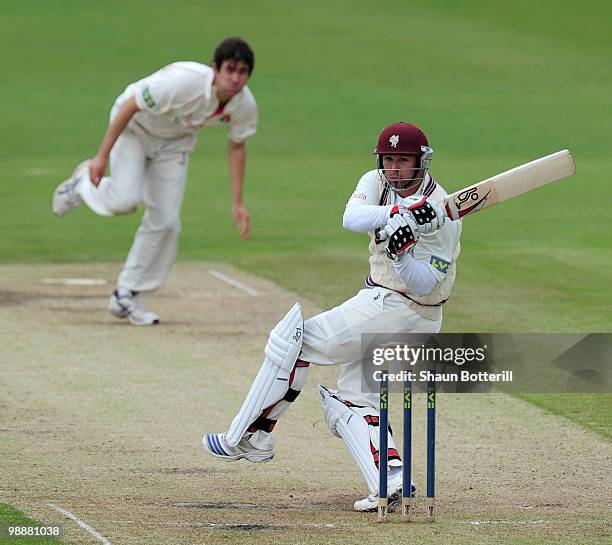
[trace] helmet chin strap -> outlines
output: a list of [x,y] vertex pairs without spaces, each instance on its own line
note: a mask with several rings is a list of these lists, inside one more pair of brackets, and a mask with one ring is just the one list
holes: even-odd
[[392,191],[396,193],[407,191],[411,189],[418,183],[418,189],[414,192],[422,195],[425,185],[426,172],[423,172],[423,176],[420,178],[411,178],[407,180],[408,182],[406,186],[401,188],[397,188],[386,176],[384,173],[384,169],[380,169],[379,174],[383,179]]
[[425,172],[424,171],[419,187],[415,193],[416,194],[422,195],[424,192],[427,173]]
[[421,178],[412,178],[411,180],[405,188],[400,191],[405,191],[410,189],[416,185],[418,183],[419,185],[417,190],[414,194],[423,192],[424,187],[425,177],[425,172]]

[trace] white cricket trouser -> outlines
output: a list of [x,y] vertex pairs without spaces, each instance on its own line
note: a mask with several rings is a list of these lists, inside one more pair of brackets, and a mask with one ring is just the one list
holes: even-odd
[[339,306],[315,316],[305,321],[301,359],[319,365],[342,364],[337,384],[339,397],[352,402],[356,405],[378,407],[378,393],[365,391],[362,384],[362,368],[364,361],[362,350],[362,333],[378,334],[387,333],[392,336],[402,333],[438,333],[441,327],[442,320],[427,320],[414,311],[402,295],[384,288],[373,288],[360,290],[356,295]]
[[[272,449],[274,445],[272,431],[277,421],[283,417],[305,384],[310,363],[320,365],[341,365],[337,394],[341,399],[362,407],[371,407],[373,414],[378,414],[379,396],[363,379],[363,369],[367,362],[362,347],[362,334],[376,334],[376,339],[384,342],[384,334],[389,334],[389,341],[403,333],[437,333],[441,328],[442,316],[437,320],[426,319],[414,311],[407,300],[399,293],[383,288],[377,287],[370,289],[363,289],[350,299],[336,307],[313,317],[304,322],[301,352],[289,379],[286,383],[286,394],[265,408],[247,429],[248,439],[253,446],[262,449]],[[367,439],[367,444],[363,445],[364,452],[370,453],[370,432],[362,436]],[[248,409],[248,402],[240,409],[239,416]],[[246,399],[255,397],[250,391]],[[271,372],[268,365],[268,379]],[[331,430],[337,435],[339,430]]]
[[110,154],[111,177],[104,177],[97,188],[84,178],[79,185],[79,193],[91,210],[100,215],[109,216],[133,212],[140,203],[144,203],[145,211],[123,269],[119,276],[117,287],[137,291],[150,291],[160,287],[176,258],[180,228],[180,212],[183,200],[187,173],[189,143],[184,139],[169,140],[136,133],[127,127],[119,137]]

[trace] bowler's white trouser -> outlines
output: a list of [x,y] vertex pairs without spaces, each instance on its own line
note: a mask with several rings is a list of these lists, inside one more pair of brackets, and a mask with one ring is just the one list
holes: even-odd
[[184,139],[170,140],[139,134],[126,127],[115,144],[110,155],[111,177],[104,177],[97,189],[88,179],[88,174],[79,182],[78,192],[90,209],[100,215],[109,216],[133,212],[140,202],[144,203],[145,211],[123,269],[118,278],[117,288],[138,291],[150,291],[160,287],[176,258],[180,228],[180,212],[183,200],[188,166],[188,152],[191,142]]
[[362,380],[362,367],[364,363],[364,356],[362,352],[362,333],[379,334],[388,333],[391,339],[399,333],[438,333],[441,327],[442,318],[435,320],[426,319],[412,309],[402,295],[384,288],[373,288],[360,290],[356,295],[339,306],[315,316],[305,321],[301,359],[318,365],[342,364],[337,386],[339,397],[358,405],[378,408],[378,394],[363,387]]

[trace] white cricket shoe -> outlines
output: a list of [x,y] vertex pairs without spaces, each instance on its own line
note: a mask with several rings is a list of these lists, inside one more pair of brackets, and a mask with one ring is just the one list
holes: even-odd
[[72,175],[55,189],[52,200],[52,211],[58,216],[64,216],[73,208],[80,206],[84,202],[76,190],[81,177],[89,167],[90,160],[85,160],[76,167]]
[[[355,501],[354,506],[354,510],[360,512],[373,512],[378,510],[378,494],[370,494],[365,498]],[[400,474],[400,484],[398,488],[390,483],[389,485],[388,500],[388,511],[391,512],[400,507],[402,498],[401,473]],[[413,497],[417,489],[413,482],[411,485],[411,493]]]
[[[378,510],[378,495],[374,494],[370,494],[365,498],[355,501],[353,508],[358,512],[374,512]],[[399,506],[401,502],[401,490],[388,496],[388,506],[387,508],[388,512],[394,512]]]
[[245,459],[251,462],[260,463],[268,462],[274,458],[274,451],[271,449],[258,449],[251,445],[246,438],[242,438],[240,442],[234,447],[229,446],[225,439],[226,433],[218,433],[216,434],[207,434],[203,436],[202,441],[203,448],[212,456],[231,462],[237,461],[241,459]]
[[137,293],[127,290],[116,290],[111,296],[108,307],[109,312],[118,318],[127,318],[132,325],[141,326],[147,326],[154,325],[159,323],[159,317],[153,312],[149,310],[142,304],[138,298]]

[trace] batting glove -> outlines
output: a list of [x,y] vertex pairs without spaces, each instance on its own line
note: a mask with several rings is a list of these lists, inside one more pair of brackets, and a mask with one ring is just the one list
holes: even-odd
[[396,208],[398,209],[395,213],[404,213],[409,212],[417,224],[421,234],[431,234],[444,225],[447,218],[445,211],[440,205],[429,200],[424,196],[413,195],[405,199],[401,206],[394,207],[391,211],[392,217]]
[[412,249],[417,242],[420,236],[419,229],[411,214],[406,213],[404,214],[397,214],[390,218],[385,226],[384,230],[387,236],[385,247],[388,257],[393,260],[397,260]]

